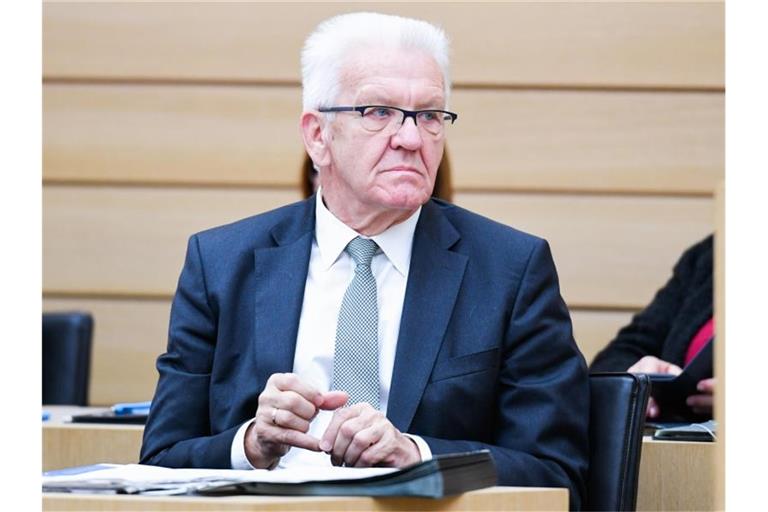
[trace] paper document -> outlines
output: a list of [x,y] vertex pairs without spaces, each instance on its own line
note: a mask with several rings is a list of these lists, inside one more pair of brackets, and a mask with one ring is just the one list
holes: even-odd
[[207,487],[214,483],[219,484],[244,482],[284,483],[289,484],[324,481],[361,479],[396,472],[397,468],[312,467],[268,470],[264,469],[248,470],[204,469],[177,469],[155,466],[135,464],[122,465],[112,464],[100,464],[92,466],[93,470],[73,473],[72,468],[44,473],[43,478],[43,490],[62,491],[72,489],[126,493],[148,493],[154,492],[170,493],[175,490],[179,493],[191,492],[202,487]]

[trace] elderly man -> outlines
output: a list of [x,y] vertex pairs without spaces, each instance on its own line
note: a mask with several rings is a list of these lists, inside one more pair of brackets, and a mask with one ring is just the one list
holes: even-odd
[[585,363],[572,338],[570,318],[559,291],[555,268],[546,242],[444,202],[430,199],[446,136],[457,115],[447,110],[449,93],[447,39],[439,29],[423,21],[358,12],[328,19],[308,38],[302,55],[304,107],[300,122],[305,147],[319,171],[321,187],[314,198],[192,236],[172,307],[168,351],[158,358],[159,382],[144,437],[141,462],[174,467],[267,468],[303,464],[404,467],[438,454],[488,448],[496,461],[501,485],[568,487],[574,509],[583,497],[587,463],[588,383]]

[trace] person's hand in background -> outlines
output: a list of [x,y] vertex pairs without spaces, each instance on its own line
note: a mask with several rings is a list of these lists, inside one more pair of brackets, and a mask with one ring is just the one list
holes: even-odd
[[[680,367],[672,363],[660,359],[654,356],[645,356],[626,370],[630,373],[661,374],[679,375],[683,371]],[[650,396],[647,408],[647,417],[651,419],[659,417],[660,412],[659,408],[654,399]]]
[[713,403],[713,397],[716,385],[716,378],[709,378],[698,381],[697,388],[699,394],[689,396],[686,400],[686,404],[697,414],[703,414],[712,415]]

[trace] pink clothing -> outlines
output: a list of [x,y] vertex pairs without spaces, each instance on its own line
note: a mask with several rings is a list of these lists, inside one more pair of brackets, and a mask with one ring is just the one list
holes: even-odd
[[714,337],[714,319],[710,318],[698,331],[691,341],[688,347],[684,360],[684,365],[688,365],[690,362],[696,355],[706,344],[709,341]]

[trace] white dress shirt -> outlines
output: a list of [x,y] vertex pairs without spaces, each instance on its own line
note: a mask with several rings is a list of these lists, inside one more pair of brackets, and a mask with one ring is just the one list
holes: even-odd
[[[294,358],[293,372],[306,382],[322,392],[329,390],[332,378],[337,321],[344,294],[354,275],[355,262],[344,250],[351,240],[360,235],[335,217],[323,204],[321,190],[318,189],[316,201],[316,228],[312,245]],[[371,269],[377,283],[380,404],[382,411],[386,412],[409,269],[414,232],[421,211],[421,207],[404,221],[371,238],[376,242],[380,249],[371,261]],[[279,466],[286,467],[297,465],[330,466],[330,458],[328,454],[293,447],[281,460]],[[233,469],[252,469],[244,451],[244,435],[251,420],[242,425],[234,438],[231,451],[231,461]],[[320,411],[311,424],[308,434],[320,439],[330,422],[333,411]],[[431,451],[425,441],[418,436],[408,435],[418,446],[422,460],[431,459]]]

